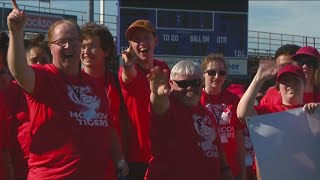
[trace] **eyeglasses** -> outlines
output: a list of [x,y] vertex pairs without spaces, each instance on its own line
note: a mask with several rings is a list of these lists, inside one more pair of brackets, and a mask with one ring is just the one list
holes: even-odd
[[208,73],[209,76],[216,76],[216,74],[220,75],[221,76],[225,76],[227,72],[224,70],[219,71],[213,70],[206,70],[205,73]]
[[89,50],[91,53],[95,53],[96,49],[97,49],[96,45],[82,45],[81,47],[81,51],[85,52],[85,51]]
[[183,88],[187,88],[191,86],[192,87],[199,87],[201,84],[202,80],[200,79],[195,79],[193,80],[182,80],[178,81],[176,80],[172,80],[179,86],[177,87]]
[[318,66],[318,61],[316,59],[312,59],[308,58],[310,59],[300,59],[296,61],[297,65],[302,67],[304,64],[308,66],[308,67],[312,67],[317,68]]
[[59,39],[52,42],[51,43],[51,44],[55,44],[57,45],[65,48],[67,45],[68,44],[74,45],[79,42],[80,42],[80,39],[78,38],[71,38],[69,39]]

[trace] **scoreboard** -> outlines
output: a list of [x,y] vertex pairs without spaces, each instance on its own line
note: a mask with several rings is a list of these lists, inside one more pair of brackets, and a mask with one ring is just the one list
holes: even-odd
[[[125,34],[126,29],[130,26],[131,23],[138,19],[147,19],[152,22],[156,29],[159,41],[155,54],[160,55],[198,56],[206,56],[208,53],[217,52],[223,53],[225,57],[245,57],[247,54],[247,25],[247,13],[236,13],[218,12],[202,11],[180,10],[161,9],[139,8],[124,8],[120,8],[120,15],[121,19],[120,34]],[[120,44],[122,49],[128,46],[128,43],[124,36],[120,36]]]
[[[139,19],[146,19],[152,22],[156,30],[159,42],[155,50],[155,55],[162,57],[176,59],[179,57],[192,59],[200,59],[211,53],[221,53],[232,63],[230,67],[243,67],[242,69],[230,73],[237,75],[247,75],[247,69],[248,29],[248,0],[199,0],[191,2],[184,0],[177,4],[180,0],[134,0],[120,0],[119,7],[119,13],[120,21],[119,26],[118,47],[120,52],[128,47],[128,42],[124,35],[127,28],[135,21]],[[172,1],[178,1],[173,4]]]

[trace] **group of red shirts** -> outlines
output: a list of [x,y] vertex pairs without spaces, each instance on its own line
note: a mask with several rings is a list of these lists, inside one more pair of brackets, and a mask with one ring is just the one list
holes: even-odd
[[[17,83],[13,82],[9,85],[4,97],[0,99],[1,110],[0,118],[8,120],[1,122],[0,147],[9,149],[10,154],[15,154],[13,161],[16,171],[16,176],[24,176],[28,173],[28,179],[65,179],[115,179],[114,169],[108,153],[110,146],[110,128],[115,128],[120,135],[119,119],[120,97],[111,72],[107,72],[105,78],[95,79],[83,72],[78,77],[69,77],[61,74],[53,64],[43,66],[33,65],[36,79],[33,93],[29,94],[23,91]],[[121,76],[123,69],[119,70],[119,79],[123,97],[129,113],[128,144],[128,152],[126,157],[128,162],[142,162],[149,163],[146,179],[188,179],[192,177],[199,179],[217,178],[220,174],[220,167],[219,152],[224,151],[234,175],[239,175],[240,168],[234,160],[235,142],[234,131],[246,128],[236,117],[235,111],[239,98],[228,91],[223,91],[220,96],[209,96],[203,92],[200,105],[193,108],[188,108],[170,96],[170,108],[166,115],[160,117],[149,111],[150,99],[150,93],[149,82],[145,76],[150,72],[137,67],[137,78],[128,85],[123,82]],[[290,107],[279,105],[262,105],[255,107],[258,114],[263,114],[281,111],[297,107]],[[211,108],[205,106],[211,103],[225,105],[224,110],[218,114],[208,112]],[[154,66],[158,66],[162,69],[171,70],[164,62],[154,59]],[[221,119],[226,122],[220,124]],[[0,176],[4,173],[0,171]]]
[[[100,79],[96,79],[88,75],[83,71],[76,77],[68,76],[61,74],[57,68],[52,64],[42,66],[38,65],[31,66],[35,73],[35,84],[33,92],[31,94],[24,92],[20,86],[13,82],[2,92],[5,96],[1,101],[0,105],[6,105],[2,108],[0,116],[6,116],[1,119],[1,128],[0,147],[10,151],[16,178],[42,179],[117,179],[116,170],[111,160],[110,151],[111,143],[110,134],[114,127],[120,133],[119,122],[119,116],[120,102],[119,93],[115,85],[115,81],[111,72],[106,72],[105,78]],[[0,168],[0,177],[3,173],[4,168]]]

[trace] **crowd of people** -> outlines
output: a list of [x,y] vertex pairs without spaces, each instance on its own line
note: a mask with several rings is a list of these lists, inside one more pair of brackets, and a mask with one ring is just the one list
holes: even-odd
[[[121,53],[122,64],[115,73],[110,67],[110,62],[114,61],[116,48],[112,35],[106,26],[90,22],[80,27],[77,23],[70,20],[59,20],[49,28],[47,41],[43,34],[38,34],[28,41],[24,41],[25,12],[12,0],[13,10],[7,17],[9,36],[5,32],[0,32],[0,180],[78,179],[113,180],[119,179],[136,180],[216,179],[229,180],[252,180],[261,179],[258,165],[245,121],[247,117],[283,111],[301,107],[308,113],[313,113],[320,105],[320,55],[316,48],[308,46],[302,47],[292,44],[283,45],[276,51],[274,60],[262,60],[250,85],[234,84],[224,89],[228,72],[227,63],[222,54],[214,53],[203,56],[202,65],[186,59],[178,62],[171,70],[165,62],[154,57],[155,49],[158,43],[157,33],[152,23],[143,19],[132,22],[125,33],[129,47]],[[270,80],[274,81],[274,86],[270,87],[261,100],[257,101],[257,95],[265,82]]]

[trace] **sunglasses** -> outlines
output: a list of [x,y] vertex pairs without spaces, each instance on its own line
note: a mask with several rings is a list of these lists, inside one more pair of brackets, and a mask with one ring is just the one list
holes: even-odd
[[217,73],[219,76],[226,76],[226,73],[228,73],[224,70],[219,71],[213,70],[206,70],[205,73],[208,73],[209,76],[216,76]]
[[181,81],[172,80],[179,86],[177,87],[183,88],[187,88],[191,86],[192,87],[198,87],[200,86],[202,81],[200,80],[202,79],[195,79],[193,80],[179,80]]
[[317,68],[318,66],[318,61],[314,59],[302,59],[298,61],[296,61],[297,65],[302,67],[304,64],[308,66],[308,67],[312,67]]

